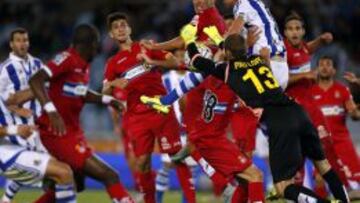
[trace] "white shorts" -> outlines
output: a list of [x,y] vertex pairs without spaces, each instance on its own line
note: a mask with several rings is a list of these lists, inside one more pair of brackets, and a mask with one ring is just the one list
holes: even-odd
[[256,132],[256,146],[254,154],[262,158],[268,158],[269,156],[269,151],[268,140],[266,136],[265,136],[263,132],[259,127]]
[[270,60],[271,69],[275,78],[278,82],[284,91],[285,90],[288,84],[289,76],[289,70],[288,65],[286,59],[277,60],[273,59]]
[[5,153],[12,154],[12,156],[8,156],[7,159],[1,159],[0,163],[1,167],[0,174],[7,178],[25,185],[34,185],[42,181],[45,175],[46,171],[50,158],[51,158],[49,154],[40,152],[30,151],[21,146],[7,145],[0,145],[0,152]]

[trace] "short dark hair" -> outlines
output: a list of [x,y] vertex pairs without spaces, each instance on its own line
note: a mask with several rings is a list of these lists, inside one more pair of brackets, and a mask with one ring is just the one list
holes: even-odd
[[115,21],[120,20],[124,20],[128,22],[128,17],[125,13],[119,12],[114,12],[107,15],[106,25],[107,23],[107,27],[110,31],[112,23]]
[[285,22],[285,28],[286,26],[286,25],[289,21],[296,20],[301,22],[302,26],[304,26],[304,21],[302,17],[295,11],[292,11],[287,17],[286,15]]
[[234,58],[237,59],[244,59],[247,55],[247,47],[245,38],[238,34],[231,34],[225,39],[224,46],[225,50],[229,50]]
[[99,33],[97,29],[93,26],[88,24],[80,24],[75,28],[72,40],[73,45],[84,44],[89,44],[95,42],[97,42],[99,39]]
[[317,66],[319,66],[320,59],[321,60],[331,60],[333,64],[333,66],[336,70],[337,66],[337,63],[335,59],[333,59],[335,58],[329,55],[323,55],[319,57],[317,62]]
[[16,28],[10,32],[10,41],[13,41],[14,39],[15,34],[27,34],[28,32],[25,28],[19,27],[17,28]]
[[225,13],[224,18],[225,20],[232,19],[234,19],[234,14],[230,13],[226,14]]

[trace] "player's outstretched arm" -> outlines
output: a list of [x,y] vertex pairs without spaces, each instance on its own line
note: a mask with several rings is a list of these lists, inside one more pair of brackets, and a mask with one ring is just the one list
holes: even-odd
[[145,47],[151,50],[164,50],[169,51],[177,49],[181,49],[184,48],[184,43],[180,36],[179,36],[164,42],[159,43],[155,43],[151,41],[142,41],[141,45],[142,44]]
[[294,84],[295,83],[303,79],[315,80],[317,79],[317,75],[315,70],[311,70],[311,71],[304,73],[291,74],[290,72],[289,77],[288,85]]
[[124,104],[120,101],[115,99],[114,97],[107,95],[103,95],[98,93],[94,91],[89,89],[90,90],[87,90],[85,97],[85,102],[90,103],[95,103],[109,105],[119,111],[123,111],[125,108]]
[[29,89],[18,91],[14,94],[10,94],[7,100],[5,101],[6,105],[21,105],[25,103],[30,100],[34,99],[35,97],[31,89],[29,87]]
[[167,69],[179,69],[179,68],[181,64],[178,60],[172,53],[168,52],[163,59],[155,59],[148,56],[147,54],[143,53],[139,54],[138,57],[139,60],[143,60],[145,64],[151,67],[157,67]]
[[45,87],[45,83],[49,80],[50,80],[52,74],[51,70],[40,69],[35,75],[30,78],[29,83],[29,84],[34,95],[39,101],[43,108],[45,110],[49,117],[52,127],[51,125],[51,130],[57,135],[64,135],[66,132],[66,128],[63,120],[52,101],[50,99],[47,93],[47,91]]
[[325,44],[328,44],[332,42],[333,41],[333,37],[332,33],[328,32],[325,32],[315,39],[309,42],[307,42],[307,46],[310,54],[314,53],[317,50],[322,46]]

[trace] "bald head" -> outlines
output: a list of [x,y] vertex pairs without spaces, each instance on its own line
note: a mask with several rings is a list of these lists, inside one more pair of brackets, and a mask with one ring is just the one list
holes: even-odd
[[75,28],[73,37],[72,41],[73,45],[75,45],[84,44],[82,45],[96,43],[99,41],[99,34],[96,28],[90,25],[86,24],[81,24]]
[[241,35],[237,34],[234,34],[230,35],[226,38],[224,43],[224,47],[229,59],[244,59],[247,55],[247,46],[246,41]]
[[98,49],[99,41],[99,35],[98,30],[94,27],[90,25],[86,24],[81,24],[75,28],[72,40],[72,44],[73,46],[81,56],[84,59],[89,62],[94,58],[97,53]]

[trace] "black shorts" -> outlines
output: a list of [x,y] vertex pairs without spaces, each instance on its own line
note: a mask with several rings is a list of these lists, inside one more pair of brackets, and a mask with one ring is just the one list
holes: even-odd
[[325,157],[319,137],[315,128],[312,124],[308,116],[300,105],[295,103],[285,106],[270,106],[265,108],[261,121],[266,127],[266,133],[269,137],[269,159],[274,183],[293,178],[298,170],[302,165],[304,158],[306,157],[313,160],[323,160]]

